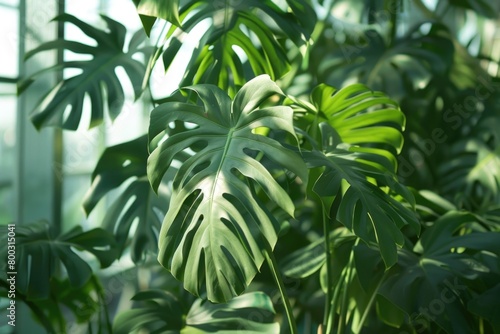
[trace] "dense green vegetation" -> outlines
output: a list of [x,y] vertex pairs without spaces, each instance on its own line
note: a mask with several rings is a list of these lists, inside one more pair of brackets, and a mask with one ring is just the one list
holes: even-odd
[[[34,317],[51,333],[69,332],[70,324],[79,323],[93,333],[500,333],[500,153],[499,4],[483,0],[349,0],[325,1],[291,0],[215,0],[134,0],[144,28],[127,38],[127,26],[103,16],[108,29],[100,30],[67,13],[56,19],[75,26],[96,42],[91,45],[59,38],[26,53],[27,62],[35,54],[55,49],[90,55],[89,60],[65,61],[19,82],[20,94],[29,94],[31,83],[48,72],[77,68],[76,75],[62,77],[33,111],[32,121],[35,127],[55,126],[70,131],[82,127],[102,126],[104,118],[116,118],[122,110],[127,93],[152,104],[148,134],[105,150],[95,168],[90,189],[81,203],[88,214],[118,187],[120,191],[98,228],[84,232],[79,226],[58,236],[45,221],[17,227],[18,297],[31,308]],[[162,63],[166,70],[175,65],[187,34],[201,27],[207,27],[189,58],[178,90],[166,97],[151,93],[152,68]],[[120,309],[106,301],[110,280],[136,290],[132,309]],[[111,275],[99,270],[126,256],[136,264],[132,269]],[[87,96],[91,110],[90,124],[83,122],[82,109]],[[154,25],[165,25],[157,42],[148,38]],[[115,69],[123,69],[133,89],[128,91]],[[0,277],[1,286],[9,287],[5,277]]]

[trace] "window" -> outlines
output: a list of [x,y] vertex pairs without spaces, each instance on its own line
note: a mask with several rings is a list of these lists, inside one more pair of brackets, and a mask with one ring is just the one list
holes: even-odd
[[15,170],[16,114],[17,103],[16,94],[16,83],[18,75],[19,45],[19,6],[18,1],[14,0],[9,1],[1,0],[0,5],[0,40],[3,49],[0,53],[0,106],[2,106],[0,110],[0,223],[5,224],[14,221],[15,210],[14,209],[14,174]]

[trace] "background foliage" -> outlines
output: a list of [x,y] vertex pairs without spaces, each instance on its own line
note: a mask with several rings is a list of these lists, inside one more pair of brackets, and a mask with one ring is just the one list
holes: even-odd
[[[498,3],[477,0],[275,1],[135,0],[144,28],[126,40],[127,26],[103,16],[107,29],[100,30],[67,13],[55,19],[74,25],[96,41],[96,46],[59,38],[26,53],[26,60],[38,53],[54,49],[92,55],[89,61],[65,61],[19,82],[19,93],[29,94],[30,84],[45,74],[71,68],[81,69],[78,75],[61,77],[32,113],[35,127],[56,126],[69,130],[100,125],[106,117],[113,119],[123,110],[125,92],[115,68],[125,69],[135,99],[143,98],[153,103],[147,135],[107,148],[96,165],[91,186],[82,202],[87,214],[114,189],[124,184],[101,223],[102,228],[86,231],[79,228],[55,236],[47,222],[37,222],[18,229],[19,297],[49,332],[65,332],[68,319],[84,324],[88,332],[220,333],[500,333],[498,294],[500,290],[500,92],[498,39],[492,39],[491,28],[498,32]],[[136,291],[131,310],[121,310],[105,303],[104,277],[97,269],[129,256],[135,264],[131,287]],[[188,33],[201,27],[207,27],[189,58],[178,90],[167,96],[157,96],[150,91],[154,66],[171,67]],[[91,124],[81,124],[84,98],[90,99]],[[153,27],[162,27],[158,43],[150,39]],[[5,276],[0,276],[3,295],[8,286]],[[7,248],[0,248],[4,259]]]

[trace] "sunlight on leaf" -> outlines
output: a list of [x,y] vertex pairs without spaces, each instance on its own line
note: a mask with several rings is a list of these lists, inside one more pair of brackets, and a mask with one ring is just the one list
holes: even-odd
[[[307,169],[301,157],[271,138],[253,133],[254,129],[264,126],[274,130],[282,130],[294,135],[292,111],[289,107],[275,106],[258,108],[263,101],[282,91],[265,75],[254,79],[241,88],[233,101],[220,89],[211,85],[199,85],[185,88],[196,93],[204,106],[198,106],[190,103],[166,102],[152,111],[149,133],[152,152],[148,160],[148,175],[154,189],[158,188],[159,182],[177,155],[189,148],[201,143],[201,148],[181,166],[173,180],[173,190],[170,206],[160,233],[160,248],[159,261],[177,278],[183,281],[186,289],[199,297],[206,290],[208,300],[216,302],[224,302],[243,292],[258,271],[264,260],[263,252],[275,245],[280,226],[261,200],[255,194],[255,187],[260,187],[270,199],[290,215],[294,215],[294,206],[288,194],[274,179],[269,170],[256,159],[244,152],[248,150],[260,152],[277,164],[291,171],[303,181],[307,183]],[[194,128],[170,136],[157,147],[169,124],[175,121],[181,121],[197,124]]]

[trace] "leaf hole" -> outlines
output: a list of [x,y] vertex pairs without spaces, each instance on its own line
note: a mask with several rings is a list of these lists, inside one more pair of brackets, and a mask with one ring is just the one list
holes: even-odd
[[199,127],[196,123],[186,122],[184,122],[185,127],[188,131],[189,130],[195,129]]
[[232,45],[232,49],[239,58],[243,64],[245,62],[248,60],[248,57],[244,50],[238,45]]

